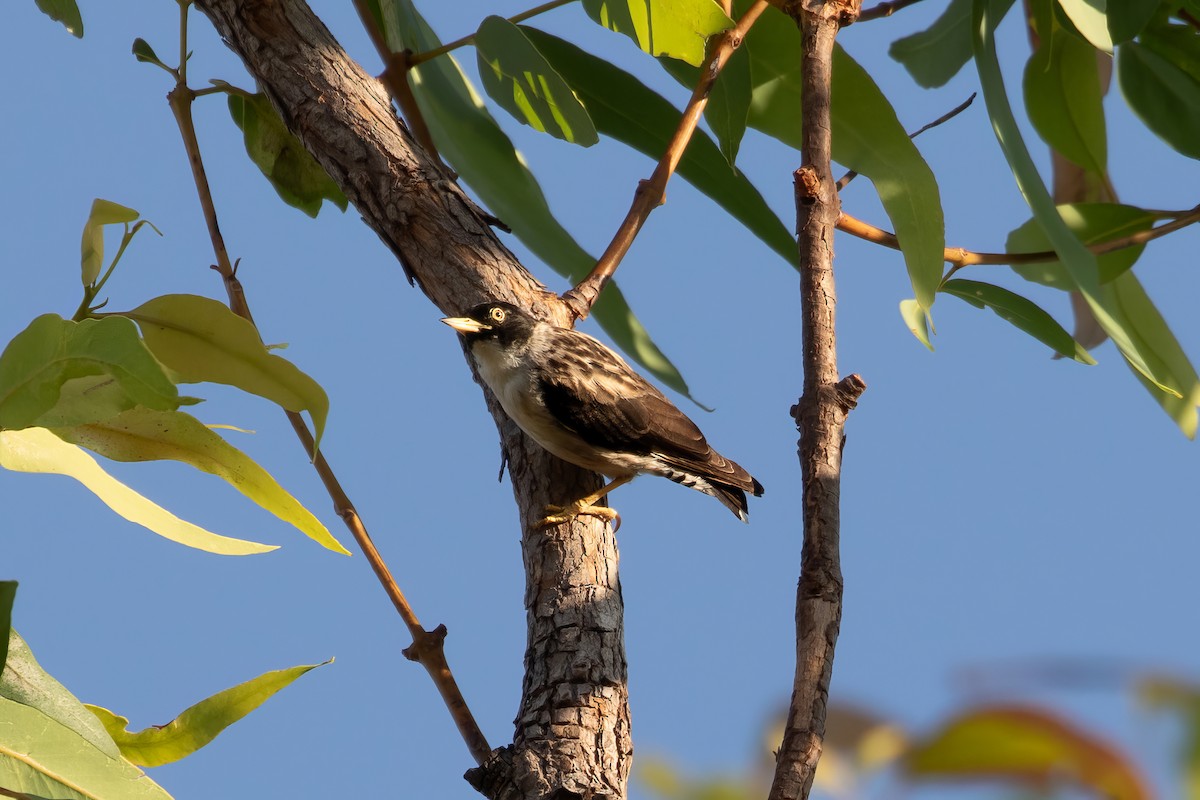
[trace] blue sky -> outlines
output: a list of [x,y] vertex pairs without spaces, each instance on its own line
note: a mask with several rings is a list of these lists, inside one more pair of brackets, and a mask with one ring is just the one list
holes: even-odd
[[[1051,360],[1046,349],[992,315],[943,296],[934,308],[936,354],[924,350],[903,327],[896,304],[912,294],[898,253],[838,237],[840,371],[861,373],[869,388],[848,423],[842,500],[845,611],[833,682],[834,697],[867,706],[920,732],[966,703],[962,671],[1065,657],[1195,677],[1200,671],[1195,635],[1198,453],[1153,403],[1109,344],[1096,349],[1097,367]],[[111,471],[179,515],[222,533],[284,545],[272,554],[235,560],[191,551],[117,519],[77,484],[49,476],[0,474],[5,553],[0,577],[21,580],[14,621],[44,666],[81,698],[127,715],[135,728],[164,723],[193,701],[272,668],[338,659],[305,677],[195,756],[151,774],[178,797],[368,795],[475,797],[459,776],[472,763],[423,671],[400,656],[409,639],[361,558],[330,555],[211,478],[174,464],[114,465]],[[633,308],[712,414],[679,400],[721,452],[747,466],[767,488],[744,527],[710,498],[650,477],[616,491],[636,753],[670,758],[690,773],[743,770],[756,756],[764,726],[785,705],[794,662],[792,615],[800,545],[796,434],[787,410],[800,392],[798,297],[793,269],[677,179],[617,274]],[[289,343],[285,355],[326,386],[333,404],[324,448],[426,627],[449,626],[448,659],[492,745],[510,742],[524,654],[523,580],[511,487],[497,483],[497,436],[451,332],[356,213],[326,207],[315,221],[284,205],[250,163],[221,98],[207,98],[195,111],[222,227],[266,341]],[[128,309],[164,292],[223,296],[176,128],[165,102],[168,76],[128,55],[140,35],[168,61],[178,34],[172,2],[84,3],[86,38],[75,41],[26,1],[8,10],[0,39],[8,115],[0,133],[4,244],[0,342],[48,310],[69,316],[79,302],[78,234],[94,196],[139,209],[165,236],[140,235],[109,285],[110,309]],[[940,181],[950,244],[995,251],[1028,215],[978,102],[973,110],[918,140]],[[561,220],[592,253],[602,251],[652,162],[614,143],[583,150],[538,135],[495,112],[529,160]],[[1112,176],[1123,201],[1155,208],[1193,207],[1200,170],[1134,124],[1115,90],[1109,101]],[[920,91],[886,53],[889,41],[929,24],[943,4],[927,3],[845,31],[840,41],[873,73],[910,130],[942,114],[978,88],[970,70],[937,92]],[[205,385],[198,417],[257,431],[234,437],[342,537],[338,521],[277,408]],[[1134,750],[1158,781],[1168,773],[1171,738],[1114,687],[1083,694],[1026,686],[1008,697],[1046,701]],[[1187,350],[1200,355],[1200,318],[1194,312],[1196,230],[1152,243],[1136,270]],[[740,164],[783,218],[791,221],[791,175],[799,157],[771,140],[747,137]],[[250,88],[241,66],[197,13],[192,26],[194,84],[218,77]],[[545,26],[634,68],[641,62],[627,41],[593,27],[576,7],[544,17]],[[519,3],[420,4],[444,41],[466,34],[485,13],[516,14]],[[313,4],[338,39],[373,72],[380,65],[346,2]],[[1024,292],[1066,321],[1066,298],[1020,281],[1004,266],[960,272]],[[888,226],[868,183],[859,179],[843,195],[849,213]],[[1017,87],[1026,45],[1012,19],[1001,33],[1010,89]],[[505,242],[556,292],[567,286],[509,236]],[[652,82],[681,106],[685,93],[663,75]]]

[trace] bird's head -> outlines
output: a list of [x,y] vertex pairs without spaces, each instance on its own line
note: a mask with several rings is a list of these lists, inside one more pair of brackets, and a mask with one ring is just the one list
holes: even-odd
[[441,320],[457,331],[469,344],[489,340],[494,341],[503,346],[521,343],[529,338],[537,321],[528,313],[508,303],[496,301],[479,305],[469,310],[465,316],[445,318]]

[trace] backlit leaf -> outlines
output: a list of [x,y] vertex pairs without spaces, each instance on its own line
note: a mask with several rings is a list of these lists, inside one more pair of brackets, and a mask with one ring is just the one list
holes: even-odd
[[[11,341],[0,357],[0,428],[21,429],[50,418],[61,424],[65,417],[72,423],[99,420],[136,405],[163,410],[177,409],[181,401],[178,391],[128,320],[115,317],[75,322],[48,313],[37,318]],[[80,392],[94,393],[94,404],[88,396],[80,400]]]
[[206,745],[225,729],[258,708],[263,702],[307,672],[324,664],[299,666],[265,673],[253,679],[220,692],[191,706],[166,725],[156,725],[135,733],[127,731],[128,719],[101,707],[88,705],[88,709],[100,720],[126,759],[139,766],[154,767],[180,760]]
[[1112,747],[1066,721],[1040,710],[1015,707],[993,707],[974,710],[953,720],[923,741],[916,742],[904,759],[910,779],[996,779],[1041,790],[1048,785],[1069,783],[1111,800],[1148,800],[1151,796],[1135,766]]
[[244,143],[249,156],[285,202],[316,218],[324,200],[328,200],[345,212],[349,201],[337,185],[285,125],[266,96],[260,93],[249,96],[231,91],[228,98],[230,114],[244,136]]
[[1200,81],[1169,59],[1136,42],[1128,42],[1119,48],[1117,63],[1117,75],[1122,94],[1135,113],[1150,129],[1178,152],[1191,158],[1200,158]]
[[81,264],[82,282],[84,286],[89,286],[95,282],[103,265],[104,255],[103,226],[111,224],[134,222],[139,216],[139,212],[107,200],[97,198],[93,202],[89,216],[84,226],[81,239]]
[[1055,28],[1052,34],[1042,37],[1041,45],[1027,63],[1024,75],[1024,92],[1027,111],[1031,121],[1044,141],[1053,149],[1080,166],[1102,176],[1107,170],[1107,142],[1100,81],[1095,48],[1060,28]]
[[733,22],[713,0],[583,0],[584,8],[590,17],[604,27],[628,36],[643,51],[653,56],[666,56],[682,60],[697,67],[704,61],[707,38],[733,26]]
[[66,475],[79,481],[117,514],[166,538],[191,547],[223,555],[243,555],[271,551],[278,547],[218,535],[180,519],[110,476],[81,448],[63,441],[48,430],[35,427],[17,431],[0,431],[0,467],[19,472],[46,473]]
[[961,279],[952,279],[944,284],[940,291],[956,296],[979,308],[989,308],[1002,318],[1050,347],[1063,356],[1087,364],[1096,363],[1087,351],[1049,314],[1029,300],[1001,287],[981,282]]
[[318,445],[323,433],[328,412],[328,397],[319,384],[287,360],[268,351],[254,326],[218,301],[194,295],[166,295],[151,300],[123,315],[139,324],[148,347],[160,361],[175,372],[179,383],[213,382],[230,385],[272,401],[292,412],[308,411],[312,418]]
[[570,88],[519,28],[504,18],[492,15],[484,19],[476,33],[474,41],[478,57],[480,75],[485,89],[492,98],[522,123],[566,141],[586,146],[598,142],[598,135],[586,110]]
[[[579,95],[601,132],[656,160],[665,152],[679,122],[681,112],[662,96],[650,90],[634,76],[564,40],[536,29],[525,27],[526,33]],[[677,168],[677,174],[714,201],[794,267],[797,260],[796,239],[745,176],[731,170],[710,138],[702,131],[696,131]],[[679,62],[664,59],[663,64],[674,75],[679,71],[695,73],[694,69]],[[722,72],[717,85],[726,79],[726,73]]]
[[[1156,219],[1152,213],[1133,206],[1110,203],[1075,203],[1058,205],[1057,209],[1066,225],[1086,246],[1117,240],[1151,228]],[[1066,268],[1058,261],[1044,263],[1012,265],[1012,269],[1026,279],[1066,291],[1075,289],[1074,282]],[[1010,233],[1004,250],[1011,253],[1042,252],[1052,250],[1050,242],[1035,219],[1031,218]],[[1100,284],[1108,283],[1131,268],[1145,249],[1145,244],[1126,248],[1097,256]]]
[[3,672],[7,660],[9,648],[12,610],[18,582],[10,580],[0,581],[0,673]]
[[914,299],[907,299],[900,302],[899,307],[900,314],[910,332],[926,347],[931,351],[935,350],[931,343],[927,311]]
[[36,0],[37,8],[54,20],[63,24],[67,31],[77,38],[83,38],[84,29],[77,3],[73,0]]
[[157,460],[175,460],[220,477],[248,498],[328,549],[348,555],[348,551],[335,539],[325,526],[253,460],[196,419],[182,412],[166,412],[136,408],[101,422],[67,428],[55,428],[54,433],[64,440],[86,448],[115,461],[138,462]]
[[[1107,21],[1106,10],[1107,0],[1056,0],[1058,5],[1076,28],[1095,48],[1111,54],[1113,48],[1113,44]],[[1115,0],[1115,2],[1127,2],[1127,0]]]

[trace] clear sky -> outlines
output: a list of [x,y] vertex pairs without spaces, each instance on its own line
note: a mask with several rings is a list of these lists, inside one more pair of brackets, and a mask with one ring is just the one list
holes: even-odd
[[[1096,368],[1062,361],[994,316],[943,295],[934,309],[937,353],[926,352],[903,327],[896,304],[912,294],[898,253],[838,237],[840,370],[862,374],[869,388],[849,421],[842,500],[845,612],[832,692],[922,732],[969,700],[962,674],[1062,657],[1196,678],[1200,669],[1195,637],[1198,454],[1137,383],[1110,344],[1096,349]],[[476,796],[459,777],[472,763],[423,671],[400,656],[409,639],[362,559],[330,555],[215,480],[175,464],[114,465],[111,471],[176,513],[221,533],[284,545],[273,554],[233,559],[188,550],[118,519],[82,488],[60,477],[0,474],[4,553],[0,577],[21,580],[14,620],[43,665],[81,698],[129,716],[135,729],[166,722],[190,703],[267,670],[332,658],[190,759],[151,772],[176,797]],[[798,299],[794,270],[678,179],[617,274],[633,308],[712,414],[678,398],[719,450],[746,466],[767,488],[744,527],[712,499],[651,477],[616,491],[636,754],[672,759],[691,774],[742,770],[756,758],[765,724],[785,705],[794,663],[793,608],[800,544],[796,434],[787,410],[800,393]],[[494,746],[511,741],[525,638],[519,534],[509,484],[495,482],[500,458],[495,430],[452,333],[357,214],[327,206],[315,221],[282,204],[248,159],[221,98],[207,98],[195,110],[222,227],[264,336],[327,388],[333,404],[324,448],[425,625],[449,626],[448,657],[466,697]],[[172,2],[82,3],[87,36],[75,41],[26,1],[8,7],[0,38],[6,117],[0,131],[0,225],[4,232],[0,343],[49,310],[68,317],[79,303],[79,232],[94,196],[138,209],[165,235],[141,234],[109,285],[110,309],[129,309],[160,293],[184,292],[223,297],[178,134],[165,102],[168,76],[128,54],[139,35],[170,62],[178,37]],[[995,144],[980,100],[970,112],[918,140],[940,181],[950,244],[992,251],[1029,215]],[[540,178],[559,217],[591,253],[602,251],[652,162],[610,141],[585,151],[538,135],[495,111]],[[218,387],[199,386],[201,420],[256,430],[233,437],[350,543],[278,409]],[[1122,200],[1155,209],[1195,206],[1200,170],[1132,123],[1118,95],[1109,98],[1111,171]],[[944,5],[930,0],[886,20],[848,28],[840,40],[875,76],[910,130],[940,115],[978,88],[970,69],[937,92],[921,91],[885,53],[890,40],[928,25]],[[1046,702],[1135,750],[1158,781],[1168,774],[1168,729],[1133,710],[1124,684],[1081,693],[1023,684],[1003,697]],[[1200,358],[1200,316],[1195,314],[1196,230],[1152,243],[1136,270],[1191,356]],[[798,155],[753,133],[742,146],[742,165],[784,220],[792,220],[791,177]],[[539,21],[628,66],[641,64],[633,47],[568,6]],[[198,13],[192,18],[192,76],[252,83]],[[509,2],[418,3],[444,41],[468,34],[483,15],[524,9]],[[374,73],[380,66],[347,2],[313,4],[341,42]],[[962,272],[1024,292],[1066,322],[1066,297],[1020,281],[1004,266]],[[888,227],[869,184],[859,179],[843,195],[849,213]],[[1001,33],[1011,90],[1017,86],[1027,44],[1011,18]],[[506,237],[531,270],[557,292],[565,282]],[[681,106],[686,93],[661,74],[653,83]]]

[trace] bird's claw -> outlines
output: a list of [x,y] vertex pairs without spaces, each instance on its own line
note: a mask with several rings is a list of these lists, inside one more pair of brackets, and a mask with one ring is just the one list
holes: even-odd
[[580,515],[587,515],[594,516],[608,522],[614,523],[614,533],[620,526],[621,518],[617,511],[609,507],[586,504],[577,502],[566,506],[561,506],[550,504],[545,507],[546,516],[539,522],[537,527],[544,528],[570,521]]

